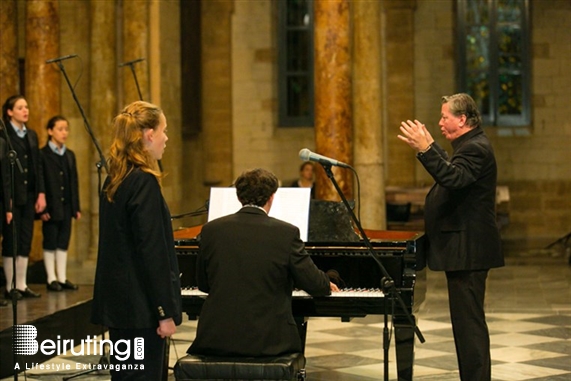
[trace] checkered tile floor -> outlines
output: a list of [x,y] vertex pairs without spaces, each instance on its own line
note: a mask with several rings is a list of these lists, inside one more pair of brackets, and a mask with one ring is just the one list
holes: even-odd
[[[545,381],[571,380],[571,269],[562,258],[521,258],[509,260],[507,267],[490,271],[486,301],[487,317],[491,338],[492,370],[493,380],[504,381],[512,380]],[[308,381],[370,381],[383,379],[382,330],[382,316],[369,316],[349,323],[341,323],[338,319],[318,318],[309,320],[306,349]],[[427,341],[423,344],[417,343],[415,349],[414,380],[459,380],[457,365],[448,311],[445,277],[442,273],[428,272],[428,295],[417,315],[419,326]],[[179,329],[170,348],[171,366],[184,354],[195,334],[196,322],[186,321]],[[27,380],[61,380],[64,374],[44,373],[28,371]],[[390,353],[390,380],[396,380],[396,367],[394,345]],[[87,381],[110,379],[108,374],[93,373],[77,379]],[[72,358],[55,358],[52,362],[71,362]],[[87,357],[81,360],[88,363],[96,363],[98,359]]]

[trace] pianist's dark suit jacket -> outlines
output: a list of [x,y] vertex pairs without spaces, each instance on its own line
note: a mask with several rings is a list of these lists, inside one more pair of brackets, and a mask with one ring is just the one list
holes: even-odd
[[433,270],[455,271],[460,270],[481,270],[503,266],[504,261],[500,245],[500,238],[495,216],[495,202],[497,171],[496,162],[491,144],[481,128],[477,127],[452,141],[454,153],[450,159],[445,151],[436,142],[426,153],[417,155],[420,161],[436,182],[426,197],[425,212],[425,228],[428,239],[427,264]]
[[[161,319],[172,318],[177,325],[182,322],[180,276],[174,245],[170,214],[162,195],[159,184],[154,176],[135,168],[123,181],[115,194],[113,202],[109,202],[105,192],[101,193],[100,204],[99,245],[92,308],[92,323],[116,329],[145,328],[157,328]],[[103,188],[108,184],[108,177]]]
[[291,295],[293,287],[303,289],[316,297],[330,294],[329,278],[316,267],[304,249],[304,245],[299,236],[299,230],[294,226],[266,215],[264,211],[253,207],[245,207],[235,214],[220,218],[204,225],[200,239],[200,250],[198,258],[197,279],[199,288],[209,294],[202,309],[198,324],[197,335],[188,352],[194,354],[249,356],[268,356],[301,351],[300,337],[292,314]]

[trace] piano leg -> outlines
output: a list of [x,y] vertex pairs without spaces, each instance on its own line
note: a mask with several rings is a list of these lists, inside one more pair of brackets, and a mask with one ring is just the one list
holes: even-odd
[[301,341],[301,353],[304,354],[305,352],[306,336],[307,332],[308,318],[306,317],[300,317],[296,316],[294,318],[296,322],[299,334]]
[[[407,318],[398,316],[394,318],[395,339],[398,381],[412,381],[413,377],[414,349],[414,339],[415,341],[414,330]],[[413,315],[412,319],[416,319]]]

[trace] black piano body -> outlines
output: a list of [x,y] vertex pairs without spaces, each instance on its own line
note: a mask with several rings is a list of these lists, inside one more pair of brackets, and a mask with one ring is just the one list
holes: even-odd
[[[385,314],[385,301],[390,311],[394,300],[394,311],[393,322],[398,376],[398,380],[412,380],[414,355],[414,327],[399,304],[393,298],[367,296],[369,289],[378,289],[383,276],[379,267],[369,253],[362,241],[354,240],[350,242],[306,242],[306,249],[318,267],[324,271],[336,269],[348,288],[363,289],[363,296],[339,297],[334,296],[314,298],[306,296],[292,298],[292,308],[304,345],[308,317],[339,317],[343,321],[349,321],[353,318]],[[366,230],[375,252],[395,283],[396,289],[404,302],[406,310],[415,322],[414,313],[424,299],[426,290],[426,276],[423,259],[424,234],[407,231],[374,231]],[[181,273],[181,284],[184,289],[195,287],[196,259],[198,251],[198,242],[195,238],[199,231],[199,226],[190,230],[175,232],[175,245]],[[183,296],[183,311],[192,319],[196,319],[199,315],[205,296]],[[379,332],[379,343],[383,333]]]

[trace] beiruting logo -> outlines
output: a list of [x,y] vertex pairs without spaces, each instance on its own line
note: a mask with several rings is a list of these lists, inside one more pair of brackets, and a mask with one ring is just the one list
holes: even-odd
[[[56,340],[52,340],[48,339],[38,342],[37,338],[38,332],[36,327],[32,325],[13,325],[13,350],[16,355],[21,355],[28,356],[40,353],[47,356],[57,356],[70,354],[74,356],[97,355],[103,356],[106,353],[104,348],[108,348],[109,354],[114,355],[115,359],[122,362],[128,360],[132,357],[133,360],[144,360],[144,338],[134,338],[133,343],[129,340],[120,339],[114,343],[110,340],[99,340],[94,336],[88,336],[78,342],[72,339],[62,339],[58,334]],[[117,364],[108,364],[106,369],[119,370],[125,368],[124,363],[122,368],[118,369],[121,365]],[[144,369],[142,364],[134,364],[139,369]],[[16,362],[15,369],[21,369]],[[40,367],[39,364],[35,364],[36,369]],[[26,369],[33,369],[28,367],[26,363]]]
[[31,325],[15,325],[13,332],[13,349],[15,354],[24,355],[33,355],[37,353],[39,345],[37,341],[35,340],[37,336],[37,330],[35,326]]

